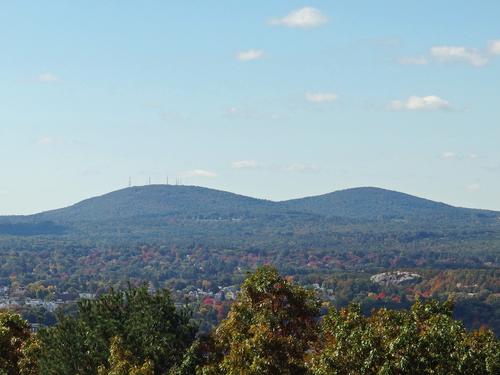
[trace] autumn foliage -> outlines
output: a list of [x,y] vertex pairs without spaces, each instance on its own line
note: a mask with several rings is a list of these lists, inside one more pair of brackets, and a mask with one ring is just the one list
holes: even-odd
[[146,287],[132,288],[122,292],[112,291],[96,300],[82,302],[75,317],[61,317],[57,324],[36,334],[30,333],[29,325],[16,314],[0,311],[0,375],[62,375],[73,374],[106,375],[306,375],[473,374],[500,374],[500,342],[490,330],[467,331],[452,315],[452,302],[416,301],[410,310],[375,309],[369,316],[363,314],[359,305],[353,304],[343,309],[321,310],[322,303],[312,291],[294,284],[291,279],[281,277],[273,267],[264,266],[249,276],[242,286],[237,300],[232,305],[227,317],[208,335],[195,337],[193,322],[185,308],[176,307],[167,292],[149,293]]

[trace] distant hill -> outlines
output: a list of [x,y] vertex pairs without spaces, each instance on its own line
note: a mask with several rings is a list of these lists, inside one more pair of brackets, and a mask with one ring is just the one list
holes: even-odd
[[391,219],[450,220],[454,221],[479,218],[496,217],[500,214],[490,211],[460,208],[394,191],[371,187],[363,187],[338,191],[323,195],[292,200],[282,202],[281,204],[291,209],[309,212],[326,216],[336,216],[361,219]]
[[[459,208],[398,192],[371,187],[343,190],[323,195],[279,202],[257,199],[222,191],[194,186],[151,185],[123,189],[82,201],[69,207],[27,216],[0,217],[0,233],[13,235],[70,234],[78,228],[84,228],[86,233],[102,233],[119,232],[122,237],[127,233],[140,231],[147,240],[147,228],[155,228],[165,234],[187,238],[196,232],[201,239],[210,229],[205,228],[207,222],[218,223],[217,236],[223,237],[228,233],[227,222],[231,223],[230,233],[233,240],[239,236],[234,227],[234,222],[244,222],[246,233],[265,233],[266,228],[276,233],[294,233],[299,228],[307,228],[307,234],[316,230],[331,231],[334,224],[349,226],[374,222],[373,227],[385,222],[411,225],[424,223],[433,226],[459,226],[475,224],[499,224],[500,213],[473,209]],[[326,225],[319,230],[320,222]]]
[[148,185],[150,186],[133,187],[127,188],[82,201],[69,207],[33,215],[36,219],[48,220],[57,222],[98,221],[116,220],[152,216],[179,216],[193,218],[228,218],[245,216],[265,212],[271,212],[277,208],[277,203],[248,197],[227,192],[194,186],[158,185]]

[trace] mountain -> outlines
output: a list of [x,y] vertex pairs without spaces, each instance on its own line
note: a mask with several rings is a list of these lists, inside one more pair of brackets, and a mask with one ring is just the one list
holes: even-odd
[[337,216],[349,218],[364,219],[407,219],[434,220],[438,218],[442,220],[464,220],[491,216],[496,217],[499,213],[481,210],[460,208],[394,191],[371,187],[362,187],[343,190],[323,195],[292,200],[282,202],[282,204],[290,209],[309,212],[326,216]]
[[500,312],[494,298],[500,291],[498,287],[500,264],[500,212],[459,208],[397,192],[375,188],[355,188],[313,197],[277,202],[268,201],[216,190],[192,186],[151,185],[127,188],[85,200],[69,207],[28,216],[0,217],[0,286],[21,285],[31,293],[52,286],[60,293],[97,292],[109,286],[122,287],[129,282],[146,281],[156,287],[169,286],[183,301],[186,294],[204,288],[239,284],[246,272],[261,264],[275,264],[284,273],[308,285],[315,283],[332,289],[337,308],[352,300],[361,301],[367,310],[383,305],[403,307],[391,286],[386,297],[381,297],[384,291],[370,281],[370,275],[391,271],[409,270],[422,276],[421,283],[400,290],[411,299],[417,293],[424,296],[440,288],[432,297],[446,299],[449,293],[457,298],[457,309],[468,325],[488,324],[499,332]]
[[277,204],[273,202],[244,196],[222,191],[200,187],[192,186],[160,185],[148,185],[150,186],[133,187],[127,188],[82,201],[69,207],[33,215],[37,219],[58,222],[99,221],[116,220],[157,216],[178,216],[190,218],[232,218],[266,212],[271,212],[276,208]]
[[[123,189],[85,200],[69,207],[27,216],[0,217],[0,233],[15,235],[55,234],[70,233],[85,228],[85,233],[119,232],[124,233],[136,232],[147,233],[152,228],[170,236],[182,235],[186,238],[195,233],[201,238],[210,231],[215,234],[213,227],[217,224],[217,235],[224,237],[228,231],[228,224],[231,225],[232,238],[237,238],[239,234],[234,225],[240,222],[240,229],[252,233],[265,233],[266,229],[275,232],[291,233],[300,228],[326,232],[331,231],[334,224],[346,226],[367,225],[375,227],[381,223],[394,223],[410,225],[449,226],[491,225],[499,223],[500,212],[460,208],[394,191],[368,187],[343,190],[323,195],[278,202],[252,198],[227,192],[195,186],[151,185]],[[212,223],[209,229],[206,223]]]

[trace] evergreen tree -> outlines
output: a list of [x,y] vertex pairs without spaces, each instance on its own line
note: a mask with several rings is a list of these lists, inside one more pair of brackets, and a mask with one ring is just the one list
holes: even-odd
[[89,374],[96,375],[98,368],[108,369],[113,340],[117,346],[138,364],[151,363],[156,374],[164,374],[172,367],[180,362],[185,351],[193,341],[196,329],[191,321],[189,312],[185,308],[177,309],[168,292],[164,290],[153,294],[148,293],[147,285],[137,288],[130,287],[123,292],[114,290],[94,301],[86,300],[79,302],[77,318],[63,317],[57,325],[40,332],[42,347],[39,362],[41,373],[45,375]]

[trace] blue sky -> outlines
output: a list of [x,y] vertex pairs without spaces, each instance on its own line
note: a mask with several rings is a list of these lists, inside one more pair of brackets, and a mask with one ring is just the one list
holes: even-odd
[[184,184],[201,185],[276,200],[319,194],[355,186],[379,186],[457,205],[500,210],[500,4],[499,0],[465,1],[252,1],[55,1],[5,2],[0,13],[0,168],[0,214],[24,214],[68,205],[85,198],[127,186],[130,175],[135,185],[181,178]]

